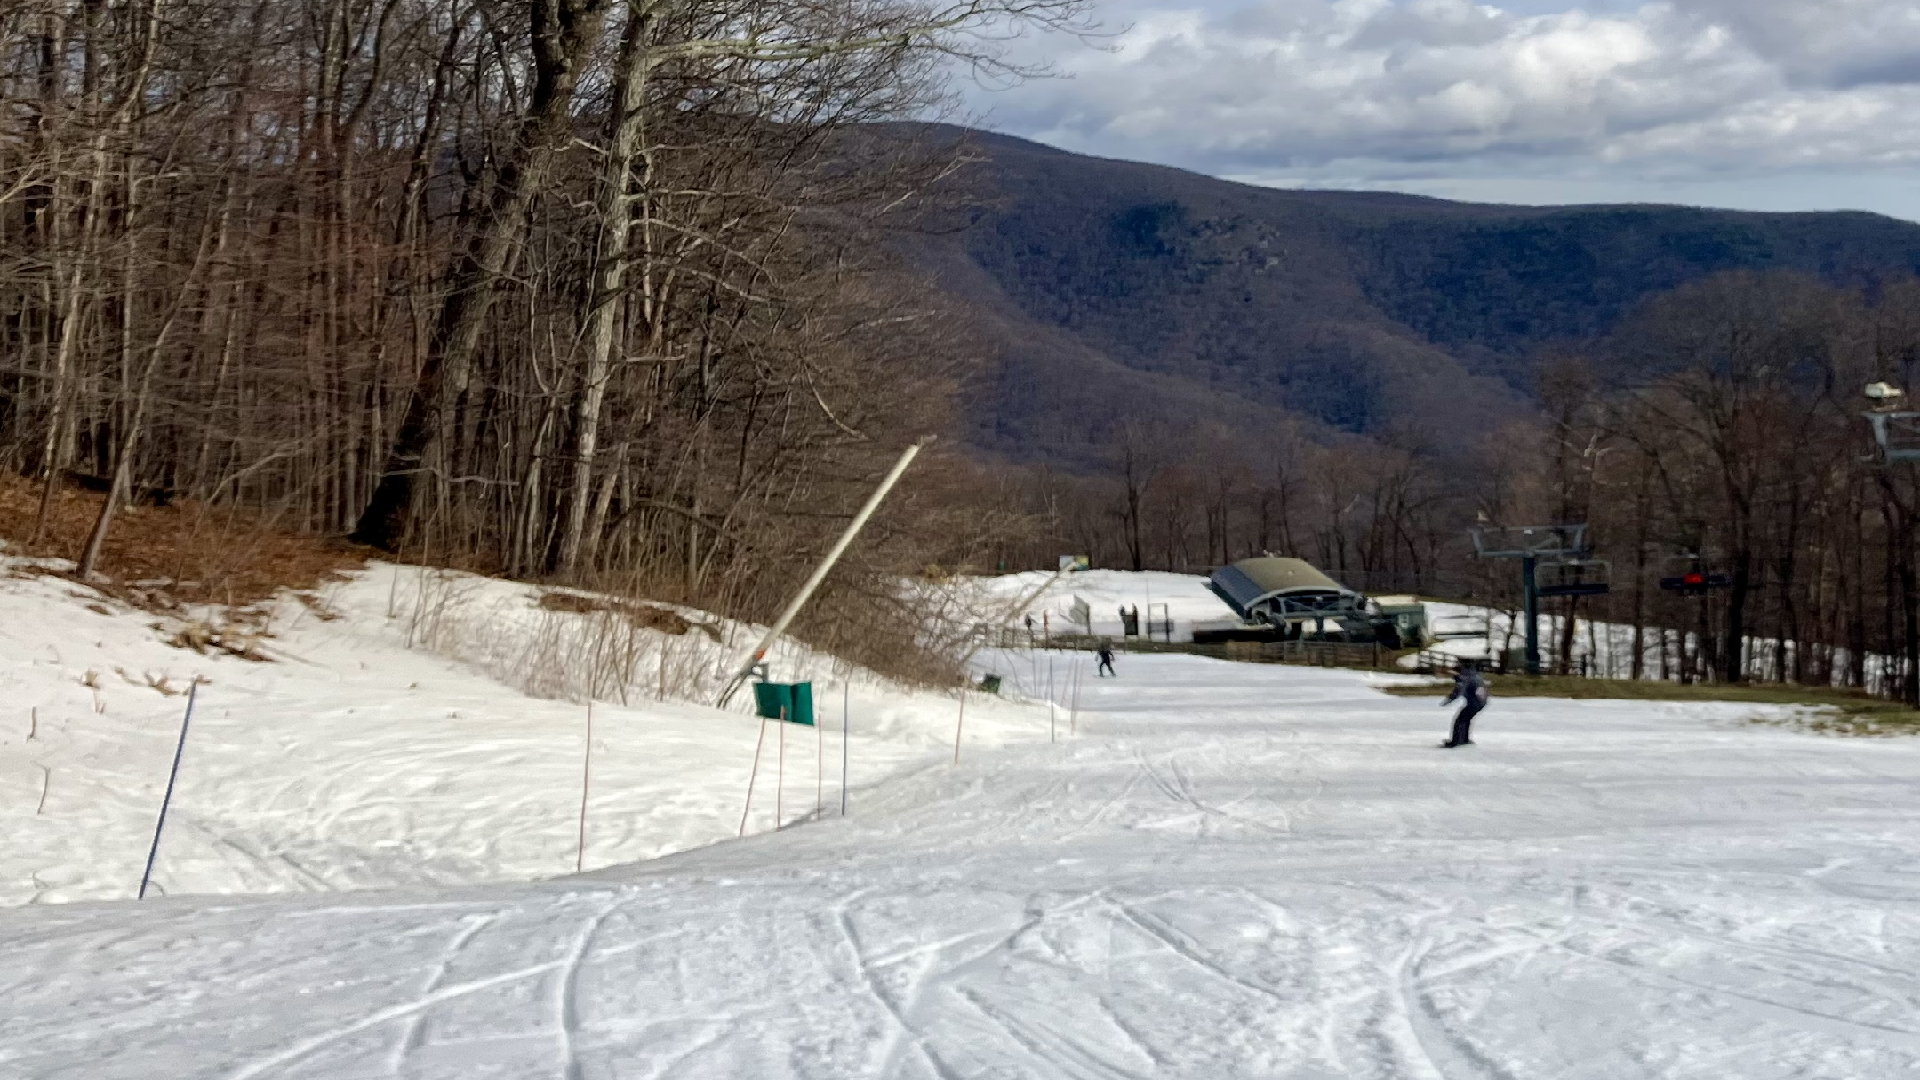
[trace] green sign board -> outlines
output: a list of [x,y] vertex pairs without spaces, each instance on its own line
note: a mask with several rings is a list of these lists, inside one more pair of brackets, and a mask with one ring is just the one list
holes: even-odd
[[757,712],[761,718],[780,719],[811,726],[815,723],[811,682],[791,683],[761,682],[754,684]]

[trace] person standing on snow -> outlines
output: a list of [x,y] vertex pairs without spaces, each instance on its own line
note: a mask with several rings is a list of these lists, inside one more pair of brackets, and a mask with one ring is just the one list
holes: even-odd
[[1472,661],[1462,660],[1456,670],[1452,689],[1441,705],[1445,707],[1457,699],[1464,703],[1454,720],[1450,740],[1442,744],[1441,748],[1453,748],[1464,745],[1472,745],[1470,734],[1471,721],[1486,705],[1489,699],[1489,689],[1485,680]]
[[1117,677],[1113,666],[1114,654],[1110,643],[1103,641],[1096,653],[1098,664],[1096,677]]

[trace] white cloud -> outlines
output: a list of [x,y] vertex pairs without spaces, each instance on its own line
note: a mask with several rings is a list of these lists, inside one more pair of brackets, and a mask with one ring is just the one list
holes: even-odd
[[1672,5],[1687,17],[1729,28],[1753,52],[1774,63],[1790,85],[1818,89],[1920,80],[1920,4],[1905,0],[1675,0]]
[[[1597,0],[1578,6],[1546,0],[1269,0],[1232,6],[1205,0],[1122,0],[1100,9],[1109,24],[1132,24],[1106,51],[1046,42],[1061,78],[973,99],[992,127],[1075,150],[1175,164],[1218,174],[1285,183],[1377,178],[1382,187],[1510,178],[1537,185],[1557,174],[1585,183],[1717,184],[1736,174],[1774,185],[1798,171],[1910,170],[1920,190],[1920,1],[1904,0],[1670,0],[1631,7]],[[1920,217],[1919,190],[1906,208],[1884,207]]]

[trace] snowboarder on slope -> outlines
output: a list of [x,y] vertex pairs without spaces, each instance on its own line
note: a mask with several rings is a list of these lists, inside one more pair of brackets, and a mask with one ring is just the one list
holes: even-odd
[[1095,654],[1099,663],[1096,673],[1096,677],[1117,677],[1113,665],[1114,655],[1110,642],[1103,641]]
[[1443,749],[1472,744],[1470,733],[1471,720],[1488,704],[1489,690],[1484,678],[1471,660],[1462,660],[1456,670],[1452,689],[1441,704],[1443,708],[1459,698],[1464,704],[1454,720],[1450,740],[1440,745]]

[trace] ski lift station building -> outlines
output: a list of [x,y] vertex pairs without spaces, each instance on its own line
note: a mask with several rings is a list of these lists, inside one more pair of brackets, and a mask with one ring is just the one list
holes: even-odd
[[1303,559],[1269,556],[1242,560],[1213,571],[1208,587],[1236,613],[1247,627],[1267,626],[1289,638],[1338,636],[1390,643],[1394,648],[1424,646],[1429,639],[1426,608],[1415,596],[1371,598],[1344,586]]
[[1247,623],[1264,623],[1283,628],[1302,623],[1334,621],[1363,614],[1366,597],[1342,585],[1302,559],[1268,556],[1241,560],[1215,570],[1210,579],[1211,589]]

